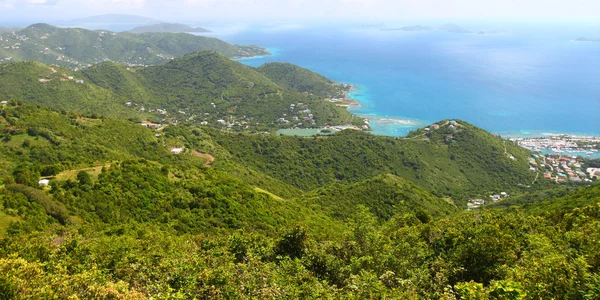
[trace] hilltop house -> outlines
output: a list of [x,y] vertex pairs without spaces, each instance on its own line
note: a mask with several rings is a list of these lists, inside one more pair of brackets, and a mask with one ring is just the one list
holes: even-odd
[[170,152],[176,155],[181,154],[184,150],[184,148],[173,148],[169,151],[172,151]]

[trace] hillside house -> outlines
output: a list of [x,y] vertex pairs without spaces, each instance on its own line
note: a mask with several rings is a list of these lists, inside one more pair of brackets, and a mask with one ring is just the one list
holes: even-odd
[[173,148],[169,151],[171,151],[171,153],[176,155],[181,154],[184,150],[184,148]]

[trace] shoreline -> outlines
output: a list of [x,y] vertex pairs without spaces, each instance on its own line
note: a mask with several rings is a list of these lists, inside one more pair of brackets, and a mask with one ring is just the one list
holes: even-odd
[[231,59],[235,61],[239,61],[255,59],[259,59],[276,56],[278,52],[278,50],[274,48],[264,48],[265,50],[268,54],[264,55],[258,55],[246,57],[242,57],[232,58]]
[[350,84],[350,89],[344,93],[344,102],[349,104],[347,105],[343,105],[350,113],[366,120],[369,127],[369,131],[373,134],[397,137],[406,136],[410,131],[424,127],[428,124],[421,120],[384,115],[379,115],[372,113],[361,113],[359,109],[366,107],[366,106],[354,97],[352,97],[352,93],[360,92],[361,89],[354,84]]

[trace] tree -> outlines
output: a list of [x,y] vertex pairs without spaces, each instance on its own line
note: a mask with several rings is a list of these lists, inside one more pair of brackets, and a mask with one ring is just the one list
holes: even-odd
[[91,184],[92,182],[92,180],[89,174],[85,171],[80,171],[77,176],[77,180],[79,181],[80,185],[84,185]]

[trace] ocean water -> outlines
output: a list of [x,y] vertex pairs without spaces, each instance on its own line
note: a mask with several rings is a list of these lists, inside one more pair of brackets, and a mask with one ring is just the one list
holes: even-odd
[[401,136],[413,129],[444,119],[461,119],[494,133],[532,136],[538,133],[578,133],[600,135],[600,43],[572,41],[579,37],[600,38],[600,23],[547,24],[537,23],[512,24],[499,22],[495,24],[459,24],[469,29],[499,29],[507,31],[499,34],[452,33],[440,30],[417,32],[395,31],[382,31],[377,28],[354,26],[285,26],[281,28],[248,28],[231,32],[216,30],[215,36],[232,43],[260,45],[274,50],[272,56],[239,60],[243,63],[255,67],[267,62],[290,62],[322,74],[336,81],[355,85],[358,89],[351,94],[363,106],[352,108],[353,112],[371,119],[374,133]]

